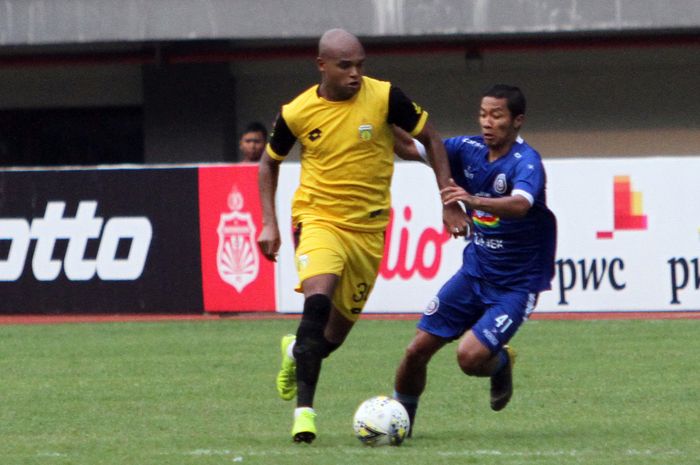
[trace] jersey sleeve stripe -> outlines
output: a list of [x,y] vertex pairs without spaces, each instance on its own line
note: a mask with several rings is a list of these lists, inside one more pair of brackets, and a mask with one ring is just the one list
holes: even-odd
[[534,198],[531,194],[526,191],[519,189],[513,189],[511,195],[519,195],[525,198],[529,202],[531,206],[534,204]]
[[271,158],[278,161],[282,161],[286,158],[285,157],[278,154],[274,151],[269,143],[266,146],[266,151],[270,157]]
[[420,117],[413,130],[410,134],[414,137],[422,131],[425,126],[428,117],[428,113],[427,111],[423,111],[420,116]]

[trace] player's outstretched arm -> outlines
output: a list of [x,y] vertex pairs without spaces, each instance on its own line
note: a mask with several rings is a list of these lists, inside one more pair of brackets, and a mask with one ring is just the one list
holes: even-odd
[[[451,179],[450,169],[447,156],[442,139],[439,134],[428,121],[420,132],[415,136],[425,147],[427,154],[429,163],[435,173],[438,187],[441,191],[448,186]],[[457,203],[445,203],[443,200],[443,222],[448,232],[455,237],[465,235],[468,229],[467,224],[468,220],[465,213]]]

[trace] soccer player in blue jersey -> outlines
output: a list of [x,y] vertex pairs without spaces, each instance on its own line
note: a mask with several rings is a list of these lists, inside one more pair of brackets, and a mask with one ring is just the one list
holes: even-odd
[[[554,271],[554,258],[556,243],[556,219],[546,204],[545,186],[546,176],[539,154],[518,135],[525,118],[526,100],[519,88],[506,85],[494,85],[482,95],[479,116],[481,135],[453,137],[444,141],[453,179],[441,192],[443,204],[462,203],[471,221],[472,233],[464,250],[462,267],[443,286],[428,305],[417,326],[417,333],[408,346],[397,370],[394,395],[407,409],[413,426],[419,399],[426,386],[427,366],[432,356],[450,341],[458,340],[457,353],[458,364],[464,373],[471,376],[490,377],[490,406],[497,412],[507,405],[513,393],[512,372],[515,353],[507,344],[533,310],[540,292],[550,289]],[[394,149],[401,158],[417,159],[421,149],[419,144],[407,137],[398,138]]]

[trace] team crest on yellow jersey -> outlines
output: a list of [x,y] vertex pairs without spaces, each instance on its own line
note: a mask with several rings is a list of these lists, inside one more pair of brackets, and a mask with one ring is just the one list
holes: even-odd
[[359,131],[361,139],[365,141],[368,141],[372,139],[372,135],[373,127],[371,124],[364,124],[359,126]]

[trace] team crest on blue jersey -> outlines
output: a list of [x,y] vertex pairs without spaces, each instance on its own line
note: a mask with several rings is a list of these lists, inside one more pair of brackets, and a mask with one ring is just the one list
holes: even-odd
[[440,301],[438,296],[434,296],[430,301],[424,311],[424,314],[429,316],[430,315],[434,314],[438,310]]
[[362,140],[367,141],[371,140],[373,135],[372,130],[373,132],[373,126],[370,124],[364,124],[359,126],[359,133]]
[[500,194],[504,194],[507,190],[507,185],[506,176],[504,173],[500,173],[495,179],[493,184],[493,188],[496,193]]

